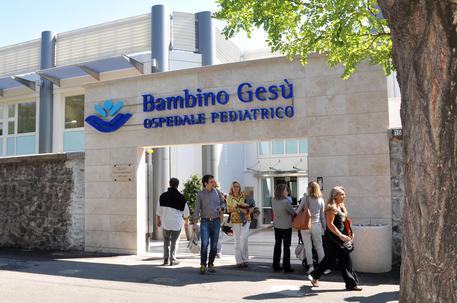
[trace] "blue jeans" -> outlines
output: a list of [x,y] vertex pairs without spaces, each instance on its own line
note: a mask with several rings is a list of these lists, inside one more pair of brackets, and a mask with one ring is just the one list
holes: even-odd
[[208,251],[208,246],[210,243],[210,247],[209,260],[208,265],[213,265],[215,257],[216,257],[220,226],[220,220],[218,219],[209,220],[201,218],[201,223],[201,265],[207,265]]

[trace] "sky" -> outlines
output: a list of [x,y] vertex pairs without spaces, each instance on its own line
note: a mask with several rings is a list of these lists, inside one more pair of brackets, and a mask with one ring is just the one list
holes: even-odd
[[[159,1],[141,0],[29,0],[2,1],[2,15],[0,19],[0,47],[40,38],[42,30],[51,30],[54,34],[115,20],[148,13],[153,5],[160,4],[166,5],[170,11],[190,12],[209,11],[217,11],[217,3],[212,0],[165,0]],[[243,32],[232,40],[243,50],[266,47],[264,31],[255,31],[251,40]],[[220,30],[223,26],[223,22],[216,20],[216,25]]]

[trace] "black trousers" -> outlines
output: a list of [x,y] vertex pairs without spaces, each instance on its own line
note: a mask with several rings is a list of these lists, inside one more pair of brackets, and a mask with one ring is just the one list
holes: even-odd
[[352,268],[352,262],[350,257],[350,253],[343,250],[339,244],[335,242],[326,235],[324,239],[326,243],[325,257],[318,266],[310,275],[315,279],[319,279],[322,275],[325,270],[330,268],[335,262],[338,258],[338,266],[343,278],[347,288],[352,288],[358,285],[358,281],[357,276],[354,272]]
[[275,236],[275,241],[273,259],[273,270],[280,270],[281,249],[282,243],[284,248],[283,263],[283,269],[288,271],[291,267],[290,262],[290,249],[292,232],[292,228],[284,229],[274,228]]

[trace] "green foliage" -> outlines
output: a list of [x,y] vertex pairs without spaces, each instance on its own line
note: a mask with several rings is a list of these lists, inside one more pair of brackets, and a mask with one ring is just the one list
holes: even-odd
[[192,218],[194,211],[195,204],[196,198],[196,194],[203,189],[201,179],[196,175],[192,175],[186,182],[184,185],[184,189],[183,194],[188,204],[190,211],[190,217]]
[[238,32],[245,31],[249,37],[254,28],[263,28],[268,35],[267,43],[273,51],[278,51],[287,55],[291,60],[299,54],[302,63],[306,65],[308,54],[315,53],[328,55],[328,63],[332,67],[341,63],[345,68],[343,78],[348,78],[355,70],[358,63],[365,60],[372,64],[382,65],[386,74],[390,74],[393,69],[391,57],[392,43],[386,19],[380,17],[380,11],[375,0],[217,0],[221,10],[215,13],[216,18],[225,20],[227,24],[223,31],[227,38],[233,37]]

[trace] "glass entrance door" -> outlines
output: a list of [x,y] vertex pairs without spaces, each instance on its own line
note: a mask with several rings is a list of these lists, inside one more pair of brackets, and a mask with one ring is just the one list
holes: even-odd
[[261,208],[262,224],[272,224],[274,217],[271,203],[274,196],[274,188],[279,184],[286,184],[288,188],[289,192],[289,197],[292,205],[297,205],[303,195],[306,191],[308,180],[307,176],[271,176],[267,177],[261,177]]
[[278,184],[286,184],[289,192],[288,200],[289,199],[291,204],[293,205],[297,205],[298,190],[297,181],[297,177],[293,176],[294,177],[285,176],[283,177],[274,177],[274,187],[275,189]]

